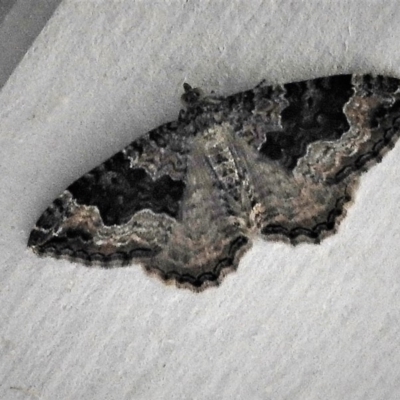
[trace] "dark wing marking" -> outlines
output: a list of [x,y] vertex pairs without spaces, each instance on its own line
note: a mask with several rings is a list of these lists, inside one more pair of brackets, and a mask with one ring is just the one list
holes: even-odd
[[281,130],[267,132],[265,141],[260,148],[260,153],[273,160],[279,161],[281,165],[288,169],[294,169],[299,159],[304,157],[308,145],[313,142],[323,140],[339,140],[343,134],[349,129],[349,123],[343,111],[345,105],[353,94],[353,87],[351,81],[351,75],[342,75],[329,78],[320,78],[308,81],[287,84],[283,85],[285,93],[284,97],[288,105],[281,111]]

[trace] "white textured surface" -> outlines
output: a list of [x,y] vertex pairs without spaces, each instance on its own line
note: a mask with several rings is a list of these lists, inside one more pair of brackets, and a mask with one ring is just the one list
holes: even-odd
[[61,1],[62,0],[36,0],[32,1],[20,0],[0,0],[0,89],[5,83],[13,71],[25,54],[50,17]]
[[347,72],[374,72],[400,77],[400,9],[397,1],[217,1],[147,1],[65,0],[0,93],[0,251],[0,399],[8,399],[324,399],[397,399],[400,392],[400,161],[400,145],[362,179],[356,202],[337,234],[318,246],[304,245],[296,247],[259,241],[243,260],[237,273],[227,277],[221,287],[198,294],[168,286],[145,275],[139,267],[112,270],[90,269],[64,261],[38,258],[25,247],[29,233],[38,216],[68,184],[146,131],[177,117],[183,81],[223,94],[248,89],[264,78],[271,82],[285,82]]

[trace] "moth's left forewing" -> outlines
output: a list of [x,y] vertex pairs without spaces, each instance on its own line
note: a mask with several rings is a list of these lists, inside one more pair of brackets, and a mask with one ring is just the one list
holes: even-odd
[[[38,254],[70,259],[87,265],[116,266],[138,262],[149,272],[169,281],[197,290],[202,290],[211,285],[217,285],[226,273],[235,270],[244,251],[250,247],[250,241],[246,236],[246,231],[240,223],[240,211],[232,202],[232,196],[225,192],[232,176],[232,161],[230,152],[224,155],[230,137],[214,118],[218,119],[219,101],[212,105],[207,104],[184,121],[164,125],[148,133],[70,185],[44,213],[31,233],[29,245]],[[230,160],[226,165],[225,155]]]
[[180,125],[176,123],[168,123],[154,130],[133,142],[129,146],[83,176],[68,187],[41,216],[31,233],[28,245],[38,254],[71,259],[89,264],[113,265],[127,263],[134,258],[151,257],[157,254],[165,244],[167,234],[175,223],[179,214],[185,188],[186,171],[187,139],[182,132]]

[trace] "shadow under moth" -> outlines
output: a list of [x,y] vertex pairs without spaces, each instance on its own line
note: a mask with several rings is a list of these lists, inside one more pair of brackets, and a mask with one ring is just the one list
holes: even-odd
[[225,97],[213,95],[204,96],[200,90],[185,84],[182,99],[185,105],[177,120],[163,125],[147,133],[70,185],[49,207],[38,220],[30,235],[28,245],[39,255],[59,257],[86,264],[107,267],[141,264],[147,272],[197,291],[219,284],[225,274],[237,268],[241,257],[251,246],[252,238],[258,235],[268,240],[281,240],[294,244],[306,241],[316,243],[335,232],[353,199],[361,173],[376,163],[393,146],[399,135],[400,121],[400,80],[390,77],[367,75],[339,75],[286,84],[267,85],[263,82],[253,89]]

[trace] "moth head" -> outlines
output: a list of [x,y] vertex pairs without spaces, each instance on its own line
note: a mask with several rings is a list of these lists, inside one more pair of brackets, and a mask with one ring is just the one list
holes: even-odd
[[184,90],[184,94],[181,96],[181,100],[183,104],[186,108],[188,108],[194,105],[200,101],[204,96],[203,91],[200,89],[191,87],[188,83],[184,83],[183,86]]

